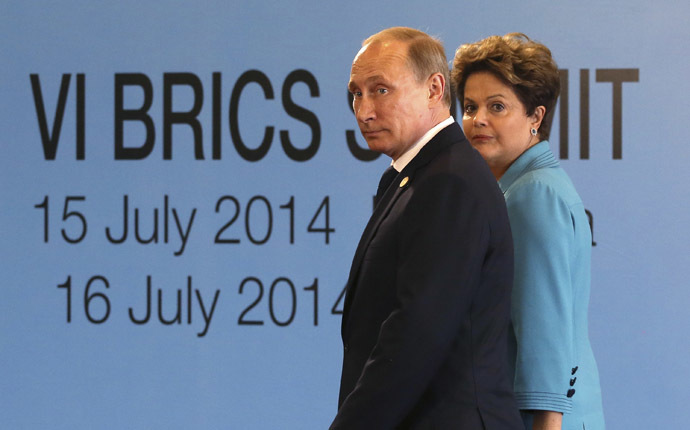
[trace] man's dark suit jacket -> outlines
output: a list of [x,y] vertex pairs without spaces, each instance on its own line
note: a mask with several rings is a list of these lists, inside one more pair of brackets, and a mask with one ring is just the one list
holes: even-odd
[[512,239],[504,199],[486,163],[467,141],[456,122],[440,131],[398,175],[376,207],[357,248],[348,281],[342,324],[344,355],[338,412],[330,429],[521,429],[522,425],[507,372],[507,337],[513,269]]

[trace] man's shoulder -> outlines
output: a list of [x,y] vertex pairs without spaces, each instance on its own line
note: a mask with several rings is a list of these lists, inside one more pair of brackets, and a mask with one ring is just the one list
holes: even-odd
[[449,186],[454,183],[478,189],[485,189],[489,187],[497,188],[497,184],[486,163],[479,153],[470,145],[457,122],[453,122],[434,136],[409,164],[404,174],[409,174],[410,179],[415,179],[417,184],[421,185],[431,179],[441,177],[439,181],[431,181],[436,186]]
[[437,156],[433,159],[430,165],[438,168],[443,168],[449,172],[462,176],[473,176],[478,174],[483,177],[495,182],[485,161],[478,152],[471,145],[462,133],[451,140],[447,141],[444,149],[438,152]]

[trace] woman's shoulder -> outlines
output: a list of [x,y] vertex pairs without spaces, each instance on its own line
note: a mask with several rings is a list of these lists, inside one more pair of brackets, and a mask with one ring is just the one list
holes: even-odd
[[505,197],[508,204],[513,200],[521,201],[525,199],[535,204],[541,201],[549,202],[555,199],[560,201],[569,207],[583,203],[581,199],[570,179],[562,168],[558,167],[549,167],[530,170],[522,174],[505,192]]

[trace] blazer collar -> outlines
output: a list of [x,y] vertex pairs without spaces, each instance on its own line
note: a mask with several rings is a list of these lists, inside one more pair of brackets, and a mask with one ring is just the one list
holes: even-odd
[[550,149],[548,141],[544,140],[529,148],[516,159],[499,180],[498,183],[503,193],[520,177],[529,171],[544,168],[560,167],[560,164]]
[[459,142],[464,136],[458,123],[454,121],[438,132],[420,151],[407,165],[400,173],[401,177],[409,176],[413,175],[416,170],[427,164],[440,152],[453,143]]

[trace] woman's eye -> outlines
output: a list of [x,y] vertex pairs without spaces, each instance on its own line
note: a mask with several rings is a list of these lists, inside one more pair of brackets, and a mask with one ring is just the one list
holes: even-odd
[[496,103],[491,106],[492,110],[497,111],[495,112],[500,112],[504,110],[505,108],[502,104],[498,103]]
[[465,105],[464,110],[465,113],[467,114],[471,114],[475,112],[476,111],[476,107],[468,104],[469,105]]

